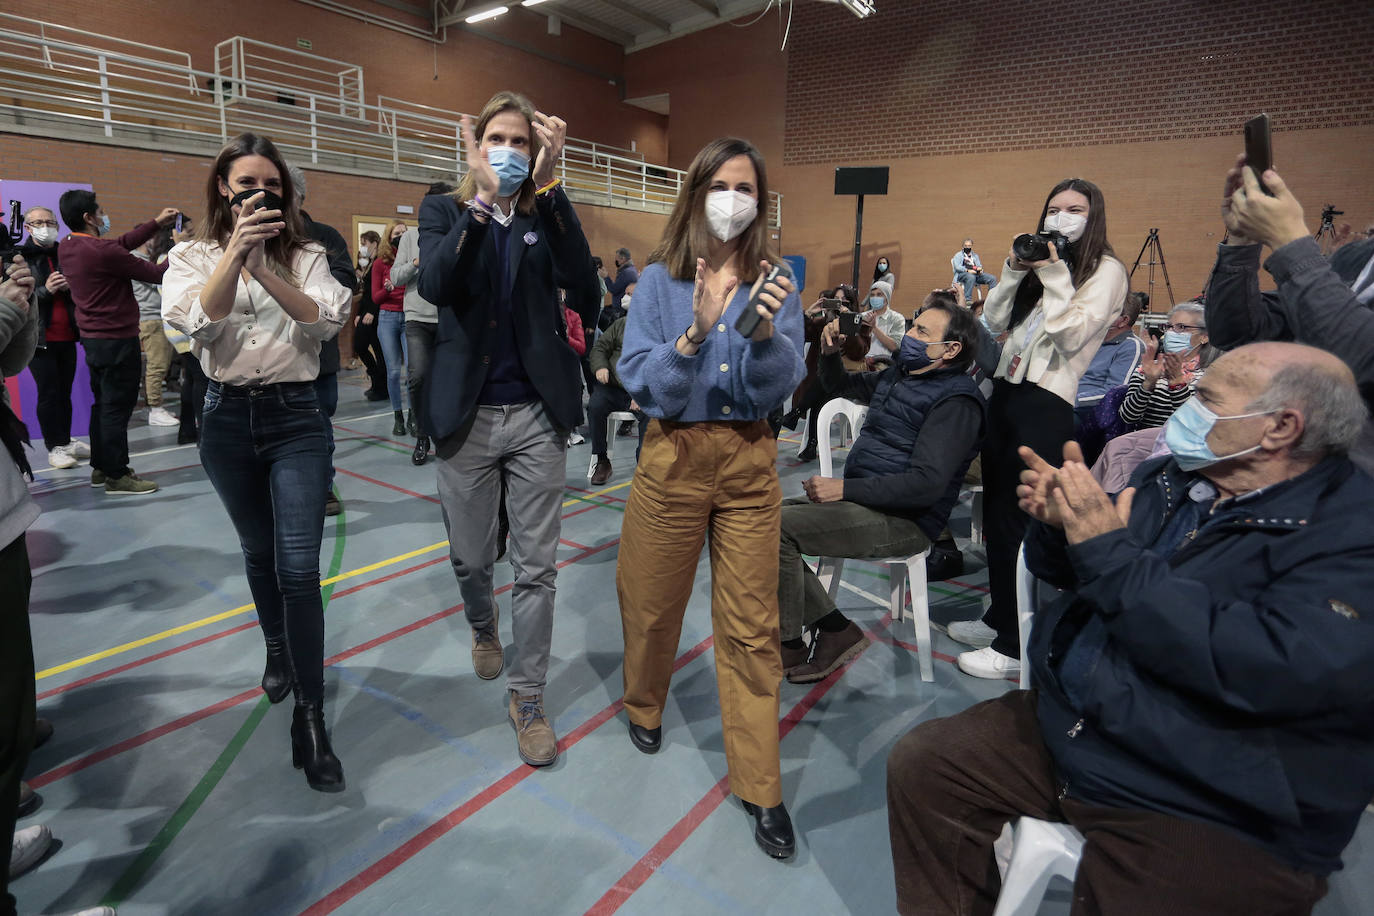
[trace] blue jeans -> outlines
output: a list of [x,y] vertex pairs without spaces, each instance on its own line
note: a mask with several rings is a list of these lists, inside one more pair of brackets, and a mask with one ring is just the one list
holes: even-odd
[[975,285],[985,285],[989,291],[997,285],[997,278],[989,273],[985,272],[977,273],[960,271],[954,275],[955,282],[963,286],[966,300],[971,300],[974,294]]
[[402,396],[406,360],[408,355],[408,347],[404,330],[405,325],[404,312],[380,310],[377,321],[379,338],[387,367],[388,390],[392,411],[400,411],[403,405]]
[[298,697],[307,700],[323,700],[323,608],[321,600],[319,562],[329,466],[325,421],[312,382],[281,383],[252,389],[210,382],[206,393],[200,437],[201,461],[239,536],[249,585],[265,637],[285,636],[297,679]]
[[332,492],[335,475],[333,460],[335,449],[335,442],[331,419],[336,412],[338,400],[338,384],[337,373],[321,373],[313,383],[320,407],[326,419],[325,428],[328,447],[329,467],[327,492]]

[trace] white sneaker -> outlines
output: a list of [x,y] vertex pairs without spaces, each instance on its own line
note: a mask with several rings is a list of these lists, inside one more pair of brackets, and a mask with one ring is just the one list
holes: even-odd
[[148,421],[149,425],[161,427],[178,426],[181,422],[161,406],[158,406],[149,408],[149,416]]
[[963,652],[957,656],[957,663],[960,669],[967,674],[977,677],[991,679],[1000,679],[1020,675],[1021,661],[1004,655],[989,646],[975,650]]
[[48,827],[43,825],[36,826],[14,831],[9,867],[9,879],[13,880],[29,870],[44,856],[51,844],[53,837]]
[[968,621],[960,621],[952,622],[947,626],[946,631],[950,638],[962,643],[979,648],[989,646],[998,634],[994,629],[988,626],[980,619]]
[[79,459],[89,459],[91,456],[91,451],[88,445],[84,442],[73,437],[65,448],[75,457]]
[[575,431],[569,435],[568,442],[569,446],[573,446],[583,444],[587,439],[579,433]]
[[77,466],[78,462],[76,458],[70,450],[70,446],[58,446],[48,452],[50,466],[54,468],[65,469],[71,468]]

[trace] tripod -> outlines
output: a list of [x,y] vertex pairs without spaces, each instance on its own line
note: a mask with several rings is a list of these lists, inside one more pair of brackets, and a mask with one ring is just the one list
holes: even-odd
[[1160,267],[1169,297],[1171,310],[1175,303],[1174,297],[1157,228],[1151,228],[1139,254],[1130,272],[1132,278],[1147,250],[1151,253],[1148,265],[1148,291],[1152,304],[1154,297],[1155,273],[1156,263]]
[[1323,209],[1321,223],[1314,236],[1323,254],[1329,256],[1331,252],[1338,244],[1333,222],[1334,215],[1343,215],[1344,211],[1336,211],[1332,205],[1328,205]]

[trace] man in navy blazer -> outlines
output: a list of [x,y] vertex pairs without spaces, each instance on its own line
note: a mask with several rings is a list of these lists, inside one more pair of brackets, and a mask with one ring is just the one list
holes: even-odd
[[589,249],[574,210],[553,174],[567,132],[564,121],[539,113],[519,94],[501,91],[486,104],[475,126],[463,118],[468,170],[455,194],[426,196],[420,208],[420,295],[440,309],[435,351],[423,398],[424,422],[436,438],[438,485],[453,566],[473,634],[473,667],[479,678],[495,679],[505,665],[491,580],[498,549],[498,511],[503,495],[509,516],[514,580],[510,605],[516,650],[507,678],[509,714],[521,759],[531,766],[551,765],[557,757],[557,739],[544,712],[543,699],[551,637],[567,435],[582,419],[579,358],[568,343],[557,289],[562,288],[585,322],[594,322],[600,294]]

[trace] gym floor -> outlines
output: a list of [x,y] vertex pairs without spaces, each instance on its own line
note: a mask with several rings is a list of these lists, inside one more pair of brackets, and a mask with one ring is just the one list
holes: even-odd
[[[588,444],[568,450],[557,612],[546,705],[564,749],[556,765],[537,771],[520,763],[506,715],[504,681],[482,682],[471,673],[469,632],[447,556],[432,467],[410,464],[411,442],[390,437],[391,417],[362,399],[362,375],[344,372],[335,424],[337,483],[345,511],[327,521],[321,559],[326,604],[327,716],[349,786],[341,795],[313,793],[289,761],[290,702],[271,708],[259,690],[263,653],[235,535],[190,446],[175,447],[175,429],[148,428],[141,409],[129,429],[134,467],[162,487],[153,496],[111,498],[88,486],[89,469],[53,470],[34,452],[41,517],[28,536],[34,575],[32,615],[40,714],[55,723],[56,736],[33,756],[29,778],[45,802],[23,825],[46,823],[62,845],[13,887],[23,913],[59,913],[104,902],[128,916],[171,914],[623,914],[892,913],[895,907],[885,808],[885,758],[894,741],[923,719],[951,714],[1015,686],[965,677],[952,663],[959,646],[935,632],[935,683],[920,682],[910,620],[890,622],[885,569],[862,562],[847,563],[839,605],[874,637],[871,649],[819,685],[782,685],[783,793],[798,833],[798,854],[788,863],[771,862],[753,843],[751,820],[726,791],[711,638],[705,557],[688,610],[658,756],[646,758],[631,746],[620,709],[622,641],[614,581],[621,518],[633,468],[634,439],[617,442],[612,480],[592,493],[587,484]],[[1374,912],[1374,816],[1367,814],[1319,915]],[[973,550],[968,575],[929,587],[934,622],[978,617],[987,580]],[[796,464],[796,441],[783,443],[778,471],[790,496],[818,466]],[[1053,884],[1041,913],[1067,913],[1068,884]],[[509,595],[510,567],[497,566],[498,596]],[[955,534],[968,534],[967,504],[955,514]]]

